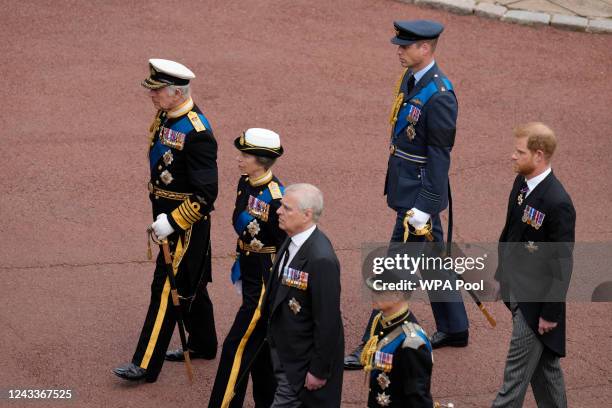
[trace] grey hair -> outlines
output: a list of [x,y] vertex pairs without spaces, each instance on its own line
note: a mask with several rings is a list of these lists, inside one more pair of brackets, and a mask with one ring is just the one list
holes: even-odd
[[267,157],[261,156],[254,156],[257,163],[264,167],[267,170],[271,168],[274,164],[276,160],[276,158]]
[[324,206],[323,193],[318,188],[311,184],[305,183],[299,183],[288,186],[285,190],[285,194],[294,193],[296,196],[298,202],[298,206],[301,211],[311,209],[313,213],[313,221],[316,223],[322,214]]
[[166,88],[169,95],[173,95],[178,91],[180,92],[182,96],[187,97],[191,96],[190,95],[190,86],[188,85],[179,86],[177,85],[170,85],[166,87]]

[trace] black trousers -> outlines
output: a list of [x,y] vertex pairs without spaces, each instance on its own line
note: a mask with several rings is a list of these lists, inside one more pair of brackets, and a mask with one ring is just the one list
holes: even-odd
[[269,407],[272,403],[276,386],[270,355],[269,347],[266,340],[266,324],[267,318],[261,314],[263,310],[264,287],[263,282],[272,264],[270,254],[251,254],[247,256],[241,255],[242,296],[243,300],[228,334],[224,341],[218,368],[208,406],[209,408],[230,407],[234,408],[243,407],[248,381],[249,374],[253,383],[253,397],[256,408]]
[[[166,352],[176,324],[176,316],[170,293],[170,287],[162,254],[160,253],[157,258],[151,289],[151,297],[147,313],[132,362],[137,365],[147,370],[146,380],[150,382],[156,381],[164,362]],[[189,333],[188,347],[193,350],[214,356],[217,348],[217,341],[212,303],[208,294],[205,280],[198,285],[194,297],[188,300],[181,299],[181,309],[186,328]],[[180,265],[178,274],[183,273]]]

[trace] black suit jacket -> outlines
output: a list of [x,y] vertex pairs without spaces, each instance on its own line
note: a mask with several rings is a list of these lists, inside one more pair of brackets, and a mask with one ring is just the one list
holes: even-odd
[[[559,356],[565,356],[565,304],[564,297],[568,287],[573,267],[573,245],[575,238],[575,228],[576,214],[570,197],[552,171],[529,195],[520,206],[517,202],[524,176],[517,176],[510,194],[505,225],[500,237],[499,262],[495,278],[500,282],[503,296],[507,306],[510,306],[511,294],[530,327],[545,346]],[[525,222],[523,216],[525,205],[545,214],[541,227],[537,228]],[[538,334],[539,317],[549,321],[557,322],[559,326],[543,336]]]
[[[290,241],[288,238],[279,251],[268,285],[267,309],[268,319],[268,338],[270,345],[276,349],[288,378],[295,391],[306,406],[327,407],[339,408],[341,400],[344,345],[343,327],[340,308],[340,266],[330,241],[317,227],[295,255],[288,267],[308,274],[307,288],[301,289],[283,284],[278,277],[279,262]],[[304,388],[307,371],[319,378],[327,379],[326,386],[312,393]],[[301,308],[296,312],[296,304]]]

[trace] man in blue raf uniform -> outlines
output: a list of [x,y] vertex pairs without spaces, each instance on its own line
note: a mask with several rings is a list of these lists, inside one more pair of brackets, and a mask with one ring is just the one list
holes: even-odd
[[232,281],[242,294],[242,303],[223,345],[220,361],[208,406],[212,408],[242,407],[247,389],[249,373],[253,382],[253,397],[256,407],[268,407],[272,404],[276,387],[266,336],[266,316],[262,316],[263,301],[267,288],[263,285],[268,279],[278,249],[286,238],[286,233],[279,228],[277,212],[285,189],[278,179],[272,174],[271,167],[283,153],[279,135],[269,129],[251,128],[233,142],[239,151],[238,166],[243,174],[238,183],[236,204],[233,215],[233,225],[238,237],[236,249],[237,256],[232,271]]
[[[390,242],[404,242],[404,220],[407,216],[411,232],[408,236],[408,242],[424,241],[424,235],[415,235],[414,232],[423,231],[430,222],[432,229],[431,234],[434,242],[443,243],[443,234],[439,214],[449,205],[449,178],[450,154],[454,143],[458,110],[456,97],[452,85],[435,63],[434,54],[439,36],[443,30],[443,25],[433,21],[394,21],[396,35],[390,41],[397,46],[400,63],[405,69],[398,82],[390,119],[391,127],[390,153],[384,191],[387,197],[388,206],[396,212],[396,221]],[[438,330],[432,336],[433,348],[448,346],[466,347],[468,340],[468,320],[460,293],[449,294],[445,302],[432,302],[432,309]],[[345,359],[345,369],[361,368],[358,358],[361,346]],[[455,279],[453,276],[437,276],[441,278]]]
[[[411,312],[402,292],[379,292],[374,295],[373,304],[374,308],[380,311],[375,317],[361,358],[369,383],[368,407],[399,407],[430,408],[434,406],[430,391],[433,361],[432,349],[428,337]],[[370,280],[367,285],[372,289]]]
[[[150,128],[149,156],[151,178],[148,186],[155,222],[150,226],[157,237],[168,239],[173,257],[173,267],[186,326],[189,336],[188,345],[192,358],[215,358],[217,343],[212,304],[205,286],[211,281],[210,216],[218,192],[217,157],[217,146],[210,124],[191,98],[189,83],[195,76],[186,66],[173,61],[158,59],[149,60],[150,76],[141,83],[149,89],[151,99],[158,112]],[[157,260],[151,288],[150,304],[132,362],[112,370],[116,375],[127,380],[157,381],[176,322],[170,297],[170,286],[167,277],[163,255],[160,250]],[[167,355],[175,360],[183,353],[180,349]]]

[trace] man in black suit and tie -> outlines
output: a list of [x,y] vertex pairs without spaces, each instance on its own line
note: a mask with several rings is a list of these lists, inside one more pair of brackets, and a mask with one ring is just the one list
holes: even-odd
[[499,283],[498,291],[513,314],[513,330],[504,375],[504,382],[493,403],[492,407],[522,407],[527,388],[531,385],[538,406],[555,407],[566,407],[567,403],[560,357],[565,357],[565,297],[572,271],[572,256],[575,233],[575,212],[571,199],[562,185],[552,172],[550,165],[552,156],[556,147],[556,137],[549,127],[541,123],[533,122],[515,128],[515,149],[512,157],[514,168],[518,174],[509,198],[506,222],[500,238],[499,251],[499,263],[495,278]]
[[287,188],[278,212],[280,228],[287,233],[288,237],[279,250],[267,287],[268,339],[277,387],[272,408],[313,407],[340,408],[342,390],[344,338],[340,306],[340,266],[330,241],[317,227],[316,223],[323,209],[323,197],[319,189],[309,184],[295,184]]

